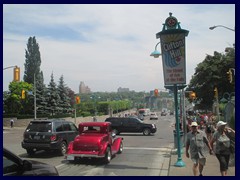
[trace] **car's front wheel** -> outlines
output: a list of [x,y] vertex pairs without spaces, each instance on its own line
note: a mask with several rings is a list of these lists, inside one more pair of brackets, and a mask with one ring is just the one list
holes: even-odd
[[150,129],[149,128],[145,128],[144,130],[143,128],[143,135],[150,135],[151,133]]
[[118,152],[118,154],[121,154],[123,150],[123,143],[121,142]]

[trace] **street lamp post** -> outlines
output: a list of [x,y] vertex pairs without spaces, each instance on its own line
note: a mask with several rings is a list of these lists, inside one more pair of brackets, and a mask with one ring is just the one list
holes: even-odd
[[212,30],[218,27],[223,27],[224,28],[235,32],[235,29],[230,28],[222,25],[217,25],[215,26],[209,27],[210,30]]
[[163,71],[165,88],[172,90],[174,93],[175,108],[176,128],[177,143],[178,149],[177,147],[178,159],[174,166],[180,167],[184,167],[185,163],[182,161],[181,154],[180,132],[178,112],[178,90],[182,89],[186,87],[186,75],[185,42],[185,38],[189,32],[188,30],[181,29],[180,24],[176,18],[169,13],[170,16],[166,19],[162,30],[156,34],[156,38],[161,40],[160,41],[155,47],[155,50],[150,56],[152,56],[155,58],[159,57],[161,54],[160,52],[156,51],[156,48],[158,44],[161,44],[163,68]]

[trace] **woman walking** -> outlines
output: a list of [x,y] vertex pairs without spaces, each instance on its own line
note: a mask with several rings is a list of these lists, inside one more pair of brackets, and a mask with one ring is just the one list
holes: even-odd
[[234,130],[230,128],[226,128],[226,124],[228,123],[221,121],[220,120],[217,124],[217,131],[215,131],[211,140],[210,145],[213,150],[213,145],[215,141],[216,143],[216,145],[215,154],[220,164],[220,171],[222,176],[226,176],[227,174],[228,167],[230,158],[230,139],[227,134],[230,133],[234,133],[235,135],[235,131]]

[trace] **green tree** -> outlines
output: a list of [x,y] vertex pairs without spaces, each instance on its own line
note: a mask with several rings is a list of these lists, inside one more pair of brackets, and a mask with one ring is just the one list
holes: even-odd
[[[29,97],[28,92],[31,92],[32,90],[32,85],[28,83],[22,81],[20,82],[11,82],[9,85],[9,92],[5,93],[5,97],[4,106],[5,110],[4,111],[9,114],[12,113],[17,114],[22,113],[26,113],[33,110],[31,105],[29,105]],[[25,95],[26,93],[25,99],[22,99],[22,90],[25,90]]]
[[71,108],[70,101],[71,100],[69,96],[68,95],[68,90],[64,82],[64,80],[63,75],[62,75],[59,80],[58,89],[58,93],[60,98],[59,101],[59,108],[61,112],[61,113],[65,113],[70,112]]
[[211,109],[213,103],[215,99],[214,98],[214,88],[217,87],[218,89],[218,98],[222,97],[223,93],[226,92],[234,92],[235,87],[235,83],[231,85],[227,78],[227,74],[226,74],[230,67],[231,68],[235,68],[235,49],[234,47],[232,48],[226,48],[226,52],[224,53],[214,52],[214,56],[207,55],[203,61],[197,65],[194,75],[190,81],[189,85],[187,90],[194,90],[196,93],[197,99],[196,99],[199,103],[199,108],[202,109]]
[[42,80],[43,78],[43,76],[41,72],[40,73],[41,59],[39,48],[39,46],[36,40],[35,36],[33,37],[29,37],[27,45],[27,49],[25,51],[25,60],[24,67],[25,67],[23,80],[26,82],[30,84],[34,84],[34,75],[35,75],[37,79],[38,77],[42,76]]
[[59,103],[60,99],[57,89],[56,83],[54,81],[54,77],[52,72],[51,77],[51,79],[49,85],[48,84],[47,100],[47,105],[48,109],[52,116],[59,112]]
[[[37,113],[43,114],[46,113],[46,103],[47,105],[46,98],[46,87],[44,83],[43,73],[40,69],[41,63],[41,58],[39,48],[39,46],[36,40],[35,36],[33,37],[29,37],[27,45],[27,49],[25,51],[25,62],[24,66],[25,66],[24,76],[23,78],[25,82],[29,83],[34,85],[35,82],[36,90],[36,99],[37,109]],[[33,96],[29,99],[29,103],[32,104],[34,103],[34,96]],[[34,79],[35,77],[35,81],[34,83]]]

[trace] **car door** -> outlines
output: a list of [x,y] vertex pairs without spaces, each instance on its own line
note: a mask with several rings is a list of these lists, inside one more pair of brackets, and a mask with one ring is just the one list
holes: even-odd
[[124,131],[127,132],[139,132],[139,121],[137,119],[133,118],[126,118],[124,122],[123,121]]

